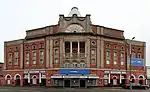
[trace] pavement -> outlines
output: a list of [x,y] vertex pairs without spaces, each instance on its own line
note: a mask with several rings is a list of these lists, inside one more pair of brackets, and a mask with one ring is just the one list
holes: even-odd
[[38,87],[0,87],[0,92],[130,92],[128,91],[133,92],[150,92],[150,90],[134,90],[136,89],[132,90],[119,88],[112,88],[108,87],[107,89],[107,87],[99,88],[52,88]]

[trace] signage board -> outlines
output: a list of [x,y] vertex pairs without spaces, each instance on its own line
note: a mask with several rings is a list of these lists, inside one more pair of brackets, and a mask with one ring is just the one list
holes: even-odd
[[121,74],[121,72],[119,71],[111,71],[111,74]]
[[32,70],[28,71],[26,70],[25,69],[24,74],[31,73],[31,74],[34,73],[45,73],[45,71],[43,69],[42,71],[36,70]]
[[63,78],[87,78],[87,76],[63,76]]
[[51,76],[51,78],[62,78],[62,76],[60,75],[55,75]]
[[131,65],[134,66],[144,66],[144,59],[136,58],[131,58]]
[[60,69],[60,74],[90,74],[90,69]]

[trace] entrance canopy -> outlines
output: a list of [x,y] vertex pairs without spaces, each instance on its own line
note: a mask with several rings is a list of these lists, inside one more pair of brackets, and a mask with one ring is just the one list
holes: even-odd
[[54,75],[50,77],[53,78],[84,78],[95,79],[99,79],[99,76],[92,76],[88,75],[90,76],[86,75]]

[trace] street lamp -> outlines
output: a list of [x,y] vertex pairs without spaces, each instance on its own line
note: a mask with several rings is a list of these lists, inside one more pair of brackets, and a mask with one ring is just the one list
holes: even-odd
[[130,89],[132,89],[132,85],[131,72],[131,64],[132,52],[131,45],[132,43],[131,42],[136,38],[134,37],[133,36],[130,42]]

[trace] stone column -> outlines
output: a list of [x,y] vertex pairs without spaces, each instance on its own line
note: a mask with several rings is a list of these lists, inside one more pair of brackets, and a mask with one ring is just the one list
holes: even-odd
[[49,58],[50,54],[49,56],[50,52],[50,43],[49,38],[46,38],[46,68],[49,68],[50,63],[49,60],[50,62]]
[[78,42],[78,56],[80,52],[80,42]]
[[39,73],[39,83],[41,83],[41,73]]
[[23,42],[20,47],[20,69],[23,69],[23,51],[24,53],[23,48]]
[[122,79],[122,75],[120,73],[120,84],[123,82],[121,81]]
[[49,62],[50,64],[50,68],[51,68],[54,66],[52,65],[53,61],[53,42],[52,38],[50,38],[50,42],[49,45],[50,43],[49,47],[50,45],[49,49],[50,47],[50,52],[49,56],[50,58]]
[[70,55],[72,58],[72,42],[70,42]]
[[108,82],[110,85],[110,72],[109,74],[108,78],[109,76]]
[[28,83],[30,83],[30,73],[28,73]]

